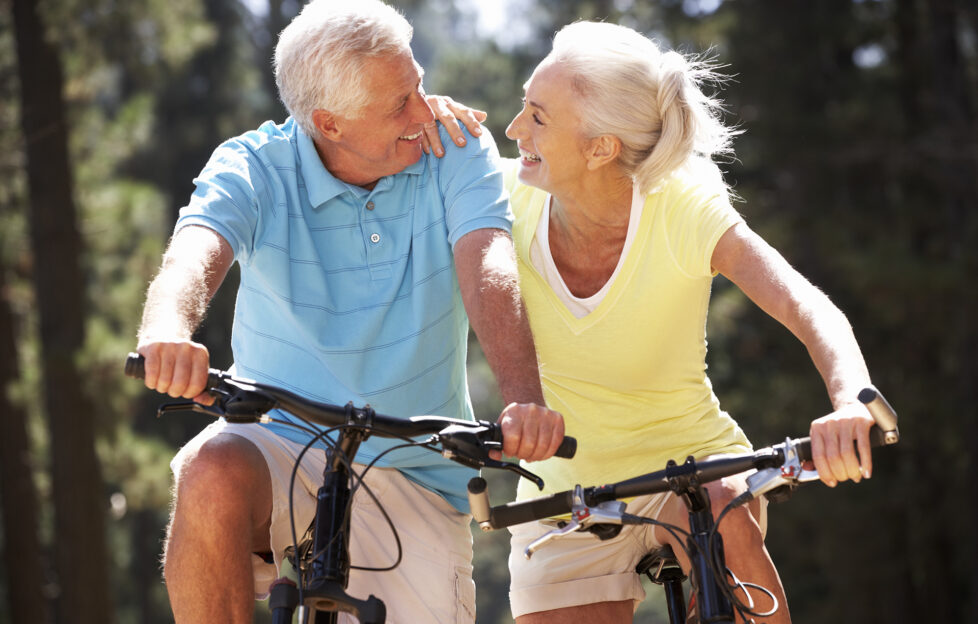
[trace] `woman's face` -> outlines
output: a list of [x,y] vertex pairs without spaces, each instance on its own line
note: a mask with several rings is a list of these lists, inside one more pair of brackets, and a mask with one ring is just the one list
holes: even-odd
[[574,102],[575,96],[568,71],[558,63],[544,61],[535,71],[525,86],[525,95],[523,108],[506,130],[506,136],[517,142],[520,152],[520,167],[518,175],[521,182],[556,194],[573,189],[587,172],[584,152],[588,142],[582,130],[581,120]]

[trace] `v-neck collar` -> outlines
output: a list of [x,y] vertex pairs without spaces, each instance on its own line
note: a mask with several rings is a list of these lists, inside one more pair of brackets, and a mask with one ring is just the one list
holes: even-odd
[[[647,200],[635,189],[633,193],[628,233],[626,237],[626,243],[614,272],[605,285],[593,297],[604,291],[603,299],[593,310],[581,317],[577,317],[554,290],[551,286],[546,276],[530,259],[530,251],[544,220],[549,218],[550,194],[542,191],[535,193],[530,207],[528,235],[526,239],[525,255],[535,277],[547,292],[546,296],[549,303],[553,306],[566,324],[578,334],[601,321],[620,298],[623,291],[632,277],[637,259],[642,253],[642,246],[648,239],[643,234],[649,230],[649,221],[652,217]],[[556,275],[560,275],[553,260],[549,247],[549,241],[545,239],[541,242],[542,259]],[[570,297],[574,297],[567,287],[562,277],[558,277],[560,285]],[[638,219],[634,218],[637,211]]]

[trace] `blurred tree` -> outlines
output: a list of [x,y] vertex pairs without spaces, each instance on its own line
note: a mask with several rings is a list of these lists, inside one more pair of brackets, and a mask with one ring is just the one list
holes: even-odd
[[38,502],[31,463],[26,411],[12,395],[12,389],[19,379],[19,373],[15,323],[7,292],[6,272],[0,264],[0,414],[4,414],[0,421],[0,509],[2,513],[4,542],[3,559],[7,572],[8,599],[0,603],[9,605],[9,616],[13,622],[39,621],[47,623],[49,615],[42,591],[45,584],[38,533]]
[[[49,421],[56,543],[55,554],[58,593],[55,602],[55,622],[104,623],[114,621],[108,587],[108,568],[101,475],[95,452],[94,407],[83,390],[81,376],[75,362],[84,342],[84,282],[79,268],[83,242],[77,225],[68,149],[68,130],[62,92],[62,68],[57,49],[50,43],[36,1],[14,0],[12,6],[17,45],[21,122],[25,144],[33,261],[33,276],[38,303],[45,407]],[[88,570],[89,582],[84,584],[73,582],[79,570]],[[9,521],[17,511],[8,508],[3,515]]]
[[[808,490],[774,513],[768,543],[780,567],[797,622],[833,621],[898,622],[964,620],[974,607],[969,589],[975,585],[975,485],[965,475],[972,469],[976,440],[974,419],[950,416],[974,401],[975,324],[974,290],[962,287],[975,268],[976,221],[968,208],[976,201],[976,74],[974,9],[957,2],[837,2],[724,3],[720,11],[732,24],[726,57],[737,76],[728,101],[748,132],[737,142],[740,161],[729,168],[750,223],[847,311],[877,384],[903,414],[904,443],[895,450],[876,454],[876,478],[864,486]],[[823,388],[797,341],[734,293],[719,287],[717,301],[726,317],[717,319],[711,336],[713,376],[721,401],[748,426],[755,442],[766,443],[784,432],[785,416],[801,411],[793,426],[803,428],[808,417],[828,409]],[[923,421],[923,414],[948,415]],[[934,482],[947,495],[935,496]]]
[[[68,435],[68,442],[91,454],[97,446],[105,465],[106,486],[112,493],[111,548],[105,548],[103,533],[76,521],[81,537],[47,526],[48,511],[42,510],[41,535],[60,544],[88,544],[103,555],[78,563],[74,569],[90,571],[84,582],[73,582],[73,590],[95,596],[108,579],[97,571],[107,553],[112,552],[114,594],[125,622],[169,621],[156,564],[168,497],[167,463],[173,451],[147,438],[146,428],[138,427],[134,436],[125,429],[139,391],[138,384],[121,379],[121,355],[132,346],[146,282],[159,261],[162,244],[172,221],[159,192],[131,177],[133,155],[151,140],[165,145],[165,129],[154,130],[155,89],[165,88],[161,78],[189,60],[197,49],[213,40],[211,26],[203,17],[199,0],[175,0],[162,4],[129,3],[123,6],[99,0],[60,0],[41,3],[41,13],[53,27],[44,34],[65,67],[66,123],[46,125],[45,129],[71,130],[68,139],[75,191],[46,171],[47,190],[68,195],[79,207],[78,227],[85,240],[80,257],[72,257],[72,248],[43,235],[41,241],[56,247],[43,253],[42,264],[53,262],[78,273],[64,293],[82,293],[86,302],[59,307],[78,324],[57,321],[61,329],[84,326],[85,341],[70,360],[85,373],[84,392],[97,397],[100,409],[95,421],[97,439]],[[14,210],[4,211],[4,265],[31,268],[31,264],[15,254],[19,217],[22,144],[9,138],[4,125],[4,175],[0,185],[0,198]],[[19,321],[22,360],[31,364],[22,371],[18,392],[30,397],[29,385],[38,377],[33,368],[32,328],[37,325],[29,291],[15,283]],[[69,478],[89,512],[104,513],[109,498],[98,481],[95,493],[85,491],[84,464],[76,462]],[[28,73],[31,89],[62,89],[57,73]],[[5,118],[20,109],[12,104],[0,107]],[[0,90],[4,102],[18,91]],[[71,462],[71,457],[54,450],[51,455]],[[48,110],[32,103],[34,116]],[[9,569],[2,576],[8,585],[14,573]],[[77,412],[60,410],[64,417],[77,417]],[[48,440],[40,440],[38,452],[43,452]],[[23,34],[19,23],[16,29],[2,32]]]

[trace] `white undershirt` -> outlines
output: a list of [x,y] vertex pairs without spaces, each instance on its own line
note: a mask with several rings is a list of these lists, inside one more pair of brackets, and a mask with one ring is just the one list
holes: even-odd
[[645,198],[639,192],[637,185],[633,185],[632,199],[628,227],[624,245],[613,274],[598,292],[588,298],[580,298],[573,295],[567,287],[556,266],[551,253],[549,242],[549,222],[552,199],[551,195],[547,194],[541,216],[529,249],[529,256],[532,265],[545,279],[558,298],[576,318],[581,318],[594,311],[603,300],[622,267],[633,242],[642,213]]

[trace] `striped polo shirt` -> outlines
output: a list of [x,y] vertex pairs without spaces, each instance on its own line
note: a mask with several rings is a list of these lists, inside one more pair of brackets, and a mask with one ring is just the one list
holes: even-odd
[[[467,136],[467,147],[448,150],[444,159],[426,155],[396,175],[384,177],[369,191],[334,178],[324,167],[313,142],[291,118],[282,124],[267,123],[218,147],[195,182],[196,189],[188,205],[181,210],[176,229],[196,224],[217,231],[231,246],[241,270],[231,339],[236,374],[282,387],[319,402],[372,406],[378,413],[406,417],[429,414],[472,419],[465,369],[468,326],[453,262],[453,245],[468,232],[485,227],[510,231],[512,221],[494,142],[487,131],[480,137]],[[474,473],[431,452],[413,448],[384,452],[401,442],[373,437],[362,445],[356,461],[400,469],[406,476],[439,493],[459,509],[466,511],[465,482]],[[310,434],[290,426],[271,424],[276,433],[303,444]],[[451,140],[442,128],[442,142]]]

